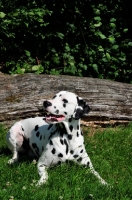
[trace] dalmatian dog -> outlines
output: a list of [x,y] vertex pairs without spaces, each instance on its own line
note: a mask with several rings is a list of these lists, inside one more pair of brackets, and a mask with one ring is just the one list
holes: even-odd
[[71,92],[61,91],[54,96],[53,99],[44,101],[43,104],[44,110],[46,114],[42,117],[29,118],[18,122],[13,125],[7,134],[6,138],[8,147],[13,153],[13,157],[7,163],[12,164],[18,161],[19,152],[27,150],[25,143],[28,144],[34,153],[38,158],[37,168],[40,178],[37,185],[45,184],[48,178],[47,169],[52,166],[69,161],[73,161],[90,169],[90,172],[94,174],[99,180],[102,184],[107,185],[107,183],[100,177],[99,173],[95,170],[89,157],[85,149],[84,143],[84,139],[83,134],[80,127],[80,118],[82,117],[90,111],[90,108],[82,98]]

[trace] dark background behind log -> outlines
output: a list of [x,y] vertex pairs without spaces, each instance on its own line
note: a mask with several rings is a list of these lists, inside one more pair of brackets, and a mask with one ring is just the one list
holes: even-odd
[[6,125],[11,125],[13,122],[23,118],[38,116],[42,116],[43,114],[42,105],[44,100],[51,98],[55,95],[54,94],[62,90],[70,91],[75,93],[85,99],[92,110],[85,118],[84,116],[82,123],[86,125],[94,125],[92,126],[120,123],[127,123],[132,120],[132,85],[107,80],[91,78],[84,78],[69,76],[38,75],[34,74],[14,75],[8,75],[0,74],[0,123],[4,123]]

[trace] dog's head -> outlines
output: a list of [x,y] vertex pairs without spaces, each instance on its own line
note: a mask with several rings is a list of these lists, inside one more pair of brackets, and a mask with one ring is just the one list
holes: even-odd
[[71,118],[77,120],[84,116],[86,114],[90,111],[90,108],[82,98],[77,96],[77,95],[71,92],[62,91],[58,93],[52,98],[54,99],[44,101],[44,103],[43,104],[46,115],[45,114],[45,119],[47,123],[58,123],[64,121],[66,121]]

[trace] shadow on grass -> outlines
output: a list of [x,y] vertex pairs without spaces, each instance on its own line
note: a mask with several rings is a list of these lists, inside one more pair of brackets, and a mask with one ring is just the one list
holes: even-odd
[[[28,153],[25,153],[19,152],[19,158],[18,163],[29,162],[33,162],[31,161],[36,160],[37,163],[38,158],[34,155],[30,156],[32,155],[28,155]],[[0,158],[1,156],[8,157],[10,160],[12,157],[12,152],[6,147],[2,147],[0,150]]]

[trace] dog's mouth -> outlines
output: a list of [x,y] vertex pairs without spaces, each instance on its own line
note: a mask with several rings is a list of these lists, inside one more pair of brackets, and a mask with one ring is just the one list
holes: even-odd
[[50,122],[60,122],[64,120],[65,118],[65,116],[63,115],[57,115],[47,112],[45,112],[44,118],[45,116],[45,121]]

